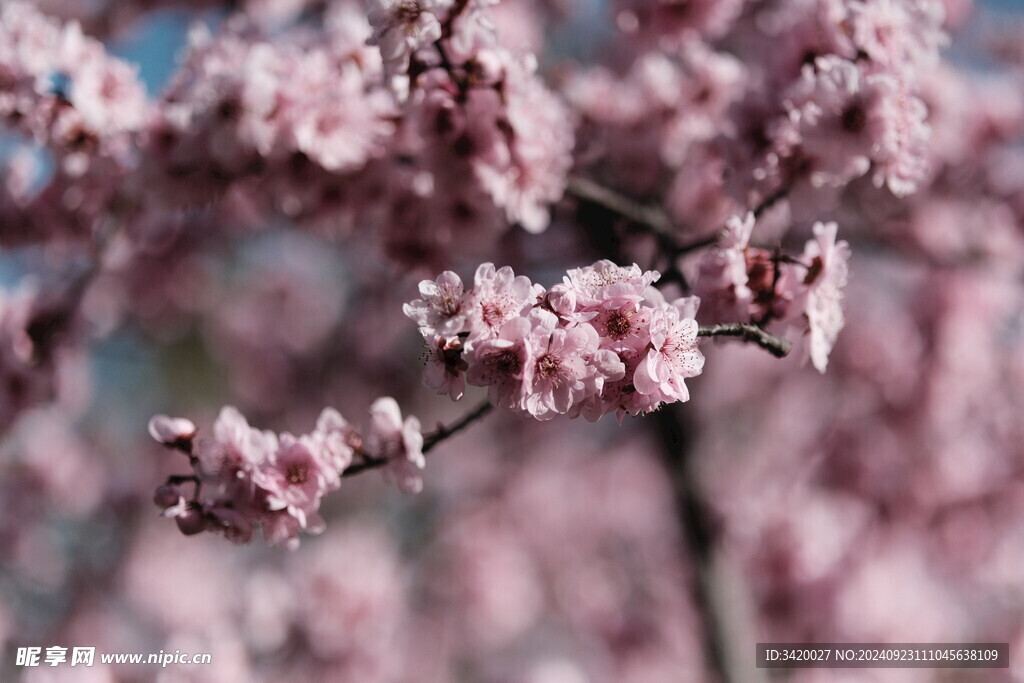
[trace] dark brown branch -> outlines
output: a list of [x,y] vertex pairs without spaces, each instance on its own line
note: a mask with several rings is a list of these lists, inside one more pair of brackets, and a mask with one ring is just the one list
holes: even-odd
[[661,445],[661,459],[671,479],[676,512],[685,545],[694,568],[694,581],[691,587],[695,608],[700,618],[703,647],[710,680],[717,680],[727,683],[737,680],[731,675],[729,634],[716,583],[714,560],[718,543],[718,530],[712,511],[704,499],[691,462],[693,455],[693,435],[696,431],[695,426],[689,423],[678,403],[657,411],[651,418]]
[[441,442],[466,428],[474,422],[484,417],[493,409],[493,405],[489,401],[484,401],[474,409],[452,424],[447,426],[443,425],[439,425],[435,431],[425,436],[424,440],[423,453],[425,454]]
[[661,237],[672,238],[676,230],[669,216],[659,208],[642,204],[588,179],[577,176],[569,176],[566,193],[576,198],[604,208],[636,224],[647,228]]
[[727,336],[740,338],[744,341],[757,344],[778,358],[787,356],[793,344],[787,339],[770,333],[754,324],[737,322],[703,326],[698,329],[698,337],[705,337]]
[[[463,430],[489,413],[493,408],[492,404],[485,401],[450,425],[439,424],[435,431],[424,434],[423,454],[427,453],[440,443]],[[349,477],[357,475],[365,471],[379,468],[387,464],[388,458],[376,458],[361,452],[359,461],[351,465],[341,473],[341,477]]]
[[[690,242],[676,243],[675,238],[678,231],[670,217],[660,208],[640,203],[589,179],[577,176],[569,176],[566,193],[576,198],[602,207],[636,224],[648,229],[661,239],[665,248],[675,257],[712,245],[717,241],[722,231],[696,238]],[[784,184],[757,204],[751,211],[756,218],[760,218],[764,212],[786,197],[790,191],[790,184]]]
[[756,206],[751,210],[755,218],[760,218],[766,210],[770,208],[779,201],[785,198],[790,192],[791,187],[788,183],[781,186],[774,192],[766,197]]
[[383,466],[387,463],[387,459],[377,458],[361,453],[359,461],[348,466],[340,475],[342,478],[355,476],[365,471],[378,468]]

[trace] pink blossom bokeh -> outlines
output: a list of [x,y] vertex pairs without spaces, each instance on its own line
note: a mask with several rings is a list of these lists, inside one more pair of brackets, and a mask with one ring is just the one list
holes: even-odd
[[[0,3],[0,606],[0,680],[637,682],[1024,681],[1024,146],[1024,15],[970,0],[98,0],[12,0]],[[1009,669],[766,670],[754,667],[756,642],[1009,642]],[[19,666],[15,652],[29,646],[93,646],[102,653],[209,652],[212,665]]]

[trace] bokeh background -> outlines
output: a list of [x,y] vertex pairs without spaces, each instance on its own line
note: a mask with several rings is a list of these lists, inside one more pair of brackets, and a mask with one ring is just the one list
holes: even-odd
[[[365,423],[372,399],[390,394],[427,426],[457,418],[479,393],[457,406],[419,386],[421,341],[401,309],[427,271],[389,260],[357,234],[342,240],[283,221],[216,234],[217,225],[205,224],[201,248],[153,249],[141,263],[115,251],[82,299],[90,340],[63,358],[57,400],[22,412],[6,430],[0,450],[0,674],[3,680],[196,680],[480,681],[536,683],[700,681],[1024,681],[1024,289],[1024,151],[1020,144],[1024,121],[1024,26],[1017,1],[945,2],[952,40],[938,74],[925,80],[936,170],[921,193],[899,201],[856,182],[820,218],[836,218],[853,248],[846,324],[826,373],[737,344],[705,344],[706,372],[691,383],[692,402],[644,419],[542,422],[498,413],[430,453],[424,493],[406,497],[372,473],[349,480],[324,502],[328,529],[292,553],[260,544],[237,547],[210,533],[186,539],[150,502],[154,486],[187,463],[148,439],[144,426],[155,412],[187,416],[206,431],[222,405],[236,405],[259,427],[308,432],[322,406],[333,405],[354,423]],[[174,3],[37,0],[53,16],[78,19],[116,55],[136,64],[151,96],[169,85],[196,21],[215,30],[238,11],[263,24],[270,35],[321,4],[299,0]],[[753,644],[763,641],[876,642],[1010,642],[1009,670],[757,670]],[[557,91],[578,63],[601,58],[614,29],[607,3],[504,1],[498,27],[544,48],[541,68]],[[478,249],[452,254],[448,264],[467,278],[479,260],[499,260],[545,284],[601,255],[602,242],[578,228],[607,229],[602,220],[565,201],[542,236],[510,230]],[[23,646],[94,646],[104,652],[210,652],[211,666],[18,668],[13,653]],[[8,287],[49,265],[48,250],[20,246],[2,252],[0,276]],[[12,133],[1,139],[5,162],[30,154],[40,185],[52,171],[46,154]],[[647,169],[642,140],[623,190]]]

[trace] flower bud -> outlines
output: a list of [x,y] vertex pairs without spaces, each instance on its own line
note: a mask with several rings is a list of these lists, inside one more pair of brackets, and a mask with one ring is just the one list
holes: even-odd
[[570,316],[575,311],[576,305],[576,298],[574,290],[563,284],[556,284],[549,289],[545,296],[545,301],[552,311],[562,317]]
[[165,509],[176,505],[182,497],[182,492],[181,487],[176,484],[165,483],[156,488],[153,499],[155,504],[159,507]]
[[149,421],[148,432],[153,439],[167,446],[179,447],[188,443],[195,436],[197,429],[192,422],[184,418],[172,418],[166,415],[156,415]]
[[183,534],[188,536],[197,534],[203,532],[207,527],[207,521],[197,504],[192,503],[188,508],[175,518],[177,524],[179,529]]
[[475,56],[470,64],[470,71],[475,83],[479,85],[493,85],[499,81],[504,76],[504,68],[501,58],[493,50],[481,49]]

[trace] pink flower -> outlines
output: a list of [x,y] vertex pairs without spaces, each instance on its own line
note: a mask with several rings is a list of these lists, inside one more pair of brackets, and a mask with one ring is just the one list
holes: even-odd
[[451,271],[445,271],[434,281],[424,280],[419,283],[420,298],[402,306],[404,314],[417,323],[424,334],[434,334],[446,336],[453,336],[465,331],[466,317],[469,307],[464,292],[462,280],[457,274]]
[[106,136],[121,132],[135,132],[141,129],[150,113],[143,84],[138,76],[138,68],[110,57],[105,52],[101,43],[85,36],[77,24],[71,23],[64,28],[61,38],[59,67],[71,75],[68,96],[69,100],[82,117],[88,128]]
[[911,73],[919,69],[932,66],[938,61],[939,49],[947,43],[948,39],[942,28],[944,13],[942,2],[929,2],[898,0],[864,0],[863,2],[849,3],[850,23],[855,44],[874,62],[883,68]]
[[646,306],[638,306],[633,303],[626,303],[616,307],[602,308],[590,322],[599,334],[601,348],[619,351],[624,348],[634,349],[645,345],[649,339],[649,325],[651,317],[652,309]]
[[594,314],[582,314],[586,317],[582,318],[576,314],[576,295],[573,289],[563,284],[556,284],[545,292],[542,299],[543,306],[557,315],[561,320],[578,322],[582,320],[589,320]]
[[278,450],[253,473],[253,482],[266,491],[266,502],[270,511],[285,510],[297,520],[301,529],[322,528],[323,524],[317,513],[321,498],[324,494],[337,489],[340,485],[339,472],[331,466],[324,451],[316,440],[307,436],[297,438],[286,433],[280,436]]
[[463,358],[464,347],[459,337],[446,337],[435,334],[433,344],[428,344],[427,359],[422,378],[423,385],[441,394],[448,394],[454,402],[462,398],[465,386],[465,378],[464,373],[468,368],[468,364]]
[[423,483],[419,473],[425,466],[425,458],[422,451],[423,439],[419,420],[412,415],[403,421],[397,401],[390,397],[383,397],[376,400],[370,408],[371,420],[366,442],[366,451],[371,457],[388,461],[384,471],[385,479],[396,483],[404,493],[417,493],[422,489]]
[[588,267],[569,270],[564,279],[565,284],[575,292],[577,308],[583,310],[594,310],[598,308],[618,308],[625,304],[637,304],[643,300],[647,287],[659,279],[660,275],[657,271],[642,271],[636,263],[628,267],[620,266],[608,260],[601,260]]
[[451,5],[451,0],[371,0],[368,15],[373,32],[367,44],[379,46],[386,71],[388,76],[401,76],[408,69],[410,56],[417,50],[433,43],[441,38],[442,32],[438,11]]
[[[264,537],[269,544],[284,547],[289,550],[296,550],[299,546],[299,534],[303,526],[302,522],[295,516],[284,510],[279,510],[265,515],[260,519]],[[312,522],[312,526],[306,529],[309,533],[318,534],[322,532],[325,527],[322,519],[318,514]],[[244,530],[243,526],[238,528]]]
[[184,418],[172,418],[166,415],[155,415],[148,424],[148,432],[153,439],[165,445],[172,446],[188,442],[195,436],[197,429],[194,423]]
[[875,131],[872,91],[856,63],[831,54],[803,67],[801,77],[788,97],[789,117],[772,133],[783,154],[798,153],[809,162],[809,180],[813,188],[825,186],[839,187],[868,172]]
[[749,308],[753,298],[748,282],[747,251],[755,220],[752,212],[742,219],[735,215],[729,219],[716,247],[704,253],[700,262],[699,274],[694,288],[702,303],[702,308],[709,322],[722,322],[745,321],[750,317]]
[[361,447],[362,439],[358,432],[335,409],[328,407],[323,409],[316,423],[316,428],[311,436],[319,443],[327,460],[334,472],[340,475],[351,463],[353,458],[353,450]]
[[452,22],[452,35],[448,44],[449,48],[456,57],[467,60],[471,58],[477,57],[481,54],[489,55],[490,59],[494,59],[492,50],[486,49],[496,45],[497,40],[495,23],[492,18],[490,9],[498,4],[500,0],[466,0],[458,15]]
[[492,263],[485,263],[478,267],[474,277],[474,287],[471,297],[469,316],[471,334],[470,343],[494,338],[507,322],[522,315],[524,309],[532,305],[536,301],[530,280],[524,276],[515,276],[513,270],[507,266],[496,270]]
[[581,414],[587,421],[595,422],[607,413],[614,412],[620,424],[626,414],[634,416],[645,414],[653,411],[663,402],[660,396],[643,394],[636,390],[635,377],[637,369],[646,356],[646,348],[650,337],[639,340],[638,347],[625,346],[615,351],[614,368],[615,372],[605,383],[600,394],[591,397],[578,406],[573,412],[573,416]]
[[550,419],[556,415],[567,413],[574,404],[598,392],[602,385],[604,376],[598,372],[598,368],[588,362],[598,349],[599,340],[597,333],[592,326],[585,324],[570,328],[554,328],[557,320],[553,315],[539,316],[530,336],[530,343],[536,351],[526,377],[524,408],[536,418],[543,420]]
[[[524,317],[516,317],[507,321],[501,328],[495,338],[476,343],[469,358],[469,368],[466,381],[475,386],[487,386],[490,401],[498,406],[512,410],[522,410],[529,369],[533,359],[528,339],[533,327],[530,320]],[[548,313],[542,310],[537,313]]]
[[354,63],[336,65],[324,50],[311,54],[296,65],[299,69],[291,112],[295,146],[327,170],[340,172],[358,169],[370,159],[381,156],[386,149],[385,144],[396,128],[391,120],[396,114],[393,99],[386,89],[372,86],[363,71]]
[[516,59],[499,49],[498,54],[506,56],[505,78],[502,89],[503,119],[497,127],[503,134],[507,148],[497,155],[479,158],[474,165],[477,176],[498,207],[504,208],[508,220],[519,224],[529,232],[538,233],[546,229],[550,220],[548,206],[562,198],[572,163],[573,129],[568,111],[560,101],[536,76],[536,59]]
[[828,362],[828,357],[845,322],[842,305],[842,290],[847,282],[850,248],[846,241],[836,242],[837,223],[817,224],[813,227],[815,239],[808,241],[802,259],[810,265],[803,282],[808,288],[804,308],[809,330],[809,354],[813,365],[819,372],[824,373]]
[[807,166],[808,180],[813,188],[831,187],[838,188],[867,173],[873,162],[877,166],[873,179],[877,186],[887,185],[894,194],[901,196],[914,192],[928,171],[927,145],[930,138],[930,130],[925,121],[927,109],[922,101],[911,92],[905,80],[890,73],[865,71],[863,65],[831,54],[803,67],[802,75],[787,99],[788,117],[775,123],[772,128],[772,135],[782,156],[796,155]]
[[239,474],[249,474],[256,468],[269,459],[278,447],[278,437],[272,432],[258,430],[250,427],[244,416],[234,407],[226,406],[221,411],[213,427],[213,439],[205,438],[199,440],[196,454],[199,459],[200,476],[225,483],[231,483],[238,478]]
[[872,179],[876,187],[886,186],[898,198],[914,193],[926,178],[930,169],[930,151],[931,130],[927,122],[928,108],[920,98],[911,93],[904,81],[880,75],[874,80],[880,94],[876,103],[879,126],[873,158],[877,167]]
[[643,395],[669,401],[687,401],[690,396],[683,379],[700,375],[705,360],[697,346],[697,323],[693,318],[683,317],[687,311],[681,309],[690,304],[685,300],[680,300],[671,305],[656,308],[652,314],[650,328],[652,347],[636,369],[634,383],[637,392]]

